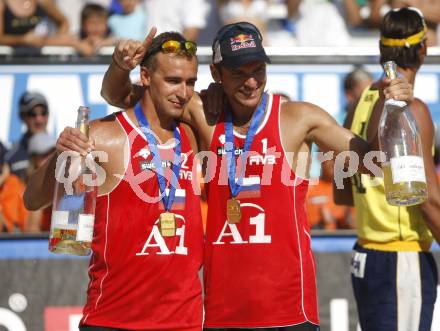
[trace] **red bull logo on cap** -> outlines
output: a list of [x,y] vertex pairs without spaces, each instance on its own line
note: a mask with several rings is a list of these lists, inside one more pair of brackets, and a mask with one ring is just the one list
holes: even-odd
[[253,34],[240,34],[238,35],[230,38],[232,51],[235,51],[240,49],[247,48],[256,47],[256,44],[252,35]]

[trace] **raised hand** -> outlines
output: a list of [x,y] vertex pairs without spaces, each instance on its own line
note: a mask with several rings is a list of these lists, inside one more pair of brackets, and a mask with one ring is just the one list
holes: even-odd
[[127,40],[120,40],[115,46],[112,59],[115,64],[122,70],[130,71],[134,69],[138,65],[139,65],[152,42],[157,30],[156,27],[152,27],[150,31],[144,41],[138,41],[129,39]]

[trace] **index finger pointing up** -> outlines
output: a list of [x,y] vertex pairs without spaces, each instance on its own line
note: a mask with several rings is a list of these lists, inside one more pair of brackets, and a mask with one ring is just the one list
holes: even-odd
[[150,31],[145,39],[142,43],[142,45],[146,50],[150,46],[157,31],[157,29],[154,25],[150,30]]

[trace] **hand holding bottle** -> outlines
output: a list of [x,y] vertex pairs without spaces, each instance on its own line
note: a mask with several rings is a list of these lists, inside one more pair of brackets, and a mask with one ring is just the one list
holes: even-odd
[[95,181],[97,176],[94,167],[90,167],[90,158],[93,162],[91,154],[92,145],[88,138],[89,132],[89,108],[81,106],[78,110],[76,128],[66,128],[58,139],[56,147],[58,152],[77,152],[84,156],[74,155],[59,155],[55,172],[56,182],[54,190],[49,246],[50,252],[77,255],[90,255],[94,226],[94,217],[96,204],[97,188]]
[[58,153],[63,153],[61,152],[70,151],[77,152],[83,156],[94,149],[94,145],[92,141],[78,128],[66,127],[62,132],[58,138],[56,145],[56,149]]
[[413,94],[413,86],[407,81],[405,77],[396,77],[395,79],[391,79],[385,76],[382,81],[381,80],[382,85],[380,89],[383,93],[386,99],[392,99],[402,101],[404,101],[408,103],[412,101],[414,97]]
[[[378,132],[380,149],[386,156],[386,161],[382,163],[382,167],[384,174],[384,187],[387,200],[389,204],[399,206],[407,206],[419,204],[425,201],[427,197],[426,179],[422,151],[421,140],[417,124],[408,107],[405,101],[394,98],[388,98],[385,102],[383,112],[381,118]],[[397,79],[397,71],[396,64],[392,61],[384,63],[384,68],[388,78],[392,80],[390,84]],[[395,88],[393,92],[399,91],[399,88]]]

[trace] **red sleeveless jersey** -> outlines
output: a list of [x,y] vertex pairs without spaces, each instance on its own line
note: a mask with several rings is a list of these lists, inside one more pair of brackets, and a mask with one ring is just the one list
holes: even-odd
[[[309,181],[297,177],[289,165],[281,142],[280,131],[280,96],[269,94],[267,110],[264,118],[253,140],[247,160],[243,188],[238,196],[241,206],[242,216],[239,224],[228,224],[226,214],[226,202],[231,196],[227,180],[227,167],[224,155],[225,131],[224,120],[220,120],[215,129],[210,150],[217,155],[216,165],[208,165],[208,171],[215,171],[215,175],[208,185],[208,213],[205,249],[204,279],[205,283],[205,327],[273,327],[294,325],[308,321],[319,324],[318,315],[314,258],[310,246],[310,232],[305,209],[305,200]],[[236,155],[241,154],[245,137],[234,132],[234,143]]]
[[[198,274],[203,261],[203,233],[199,197],[195,195],[192,186],[192,177],[193,155],[186,132],[180,126],[182,163],[179,178],[179,187],[172,208],[176,216],[177,229],[174,237],[162,237],[159,230],[158,221],[160,213],[164,211],[162,203],[159,199],[159,187],[150,150],[144,135],[130,120],[124,112],[116,113],[116,118],[128,137],[130,145],[125,153],[126,169],[118,185],[108,194],[99,196],[97,200],[94,234],[89,272],[89,284],[87,301],[80,324],[93,325],[134,330],[170,330],[200,331],[203,311],[200,280]],[[158,146],[163,160],[174,160],[174,145]],[[168,161],[164,172],[168,179],[171,172]],[[125,158],[122,154],[108,156]]]

